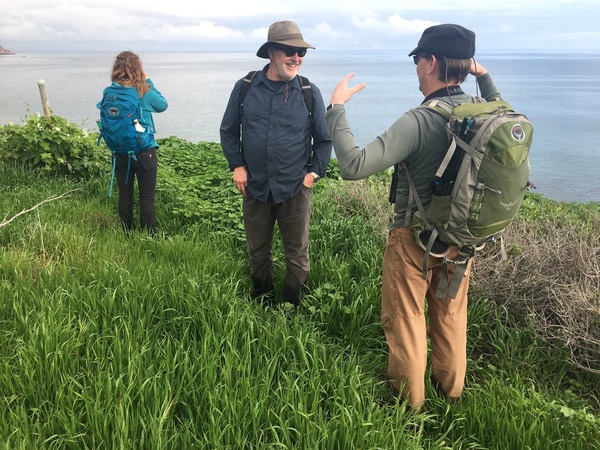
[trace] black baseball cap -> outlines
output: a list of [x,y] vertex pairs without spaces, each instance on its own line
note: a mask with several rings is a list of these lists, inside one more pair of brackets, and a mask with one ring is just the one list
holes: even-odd
[[469,59],[474,57],[475,51],[475,33],[459,25],[453,24],[442,24],[429,27],[423,33],[419,41],[417,47],[407,56],[412,56],[422,52],[433,55],[459,59]]

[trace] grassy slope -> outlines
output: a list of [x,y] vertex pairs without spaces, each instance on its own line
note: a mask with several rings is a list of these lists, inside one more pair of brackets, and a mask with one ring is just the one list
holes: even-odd
[[[168,206],[177,200],[161,193],[159,208],[163,236],[155,240],[138,234],[126,239],[116,223],[115,199],[106,198],[106,180],[92,180],[78,185],[4,167],[0,171],[0,209],[9,217],[44,199],[76,187],[81,189],[70,197],[46,204],[0,229],[0,390],[4,407],[0,408],[0,440],[4,448],[157,448],[295,448],[299,449],[402,448],[586,449],[600,446],[598,378],[571,370],[565,352],[550,347],[531,332],[519,330],[506,310],[480,293],[470,304],[468,380],[465,396],[458,405],[450,405],[430,391],[424,414],[413,415],[394,399],[376,377],[386,366],[386,346],[379,324],[379,273],[385,237],[360,214],[350,214],[333,199],[340,195],[340,184],[326,180],[314,190],[314,217],[311,231],[312,289],[301,310],[264,310],[248,301],[249,282],[244,242],[173,215]],[[280,245],[276,251],[276,272],[281,280],[283,265]]]

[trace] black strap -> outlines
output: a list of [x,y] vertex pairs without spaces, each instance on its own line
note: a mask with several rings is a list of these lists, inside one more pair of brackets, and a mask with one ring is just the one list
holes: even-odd
[[305,77],[299,75],[301,82],[301,86],[306,105],[310,115],[312,116],[313,110],[313,103],[312,88],[309,80]]
[[398,179],[399,165],[400,164],[396,163],[393,170],[388,200],[391,205],[395,204],[396,198]]
[[240,116],[242,113],[244,100],[252,82],[255,76],[258,71],[250,71],[243,80],[240,91],[239,100]]

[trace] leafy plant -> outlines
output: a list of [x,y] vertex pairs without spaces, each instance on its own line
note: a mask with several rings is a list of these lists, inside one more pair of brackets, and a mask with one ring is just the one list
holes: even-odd
[[[157,140],[160,146],[159,155],[160,172],[156,192],[163,197],[163,202],[168,204],[169,213],[179,219],[185,224],[194,224],[220,235],[231,237],[240,242],[245,240],[242,218],[242,197],[232,184],[232,175],[220,145],[216,143],[202,142],[195,144],[175,137]],[[336,179],[340,177],[338,161],[332,160],[324,177]]]
[[12,123],[0,127],[0,160],[11,160],[28,167],[41,169],[54,174],[71,176],[76,178],[80,178],[99,173],[109,164],[110,154],[105,148],[96,146],[96,134],[91,134],[78,126],[59,116],[46,117],[34,114],[28,117],[24,125],[20,125]]
[[227,162],[218,144],[202,142],[195,144],[174,137],[158,140],[160,146],[159,155],[160,173],[157,186],[157,192],[168,200],[170,213],[187,223],[195,223],[220,235],[231,236],[240,239],[244,238],[241,210],[241,197],[233,185]]

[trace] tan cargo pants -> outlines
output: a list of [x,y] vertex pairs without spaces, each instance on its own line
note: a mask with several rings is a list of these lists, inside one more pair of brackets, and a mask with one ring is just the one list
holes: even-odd
[[[420,409],[425,400],[425,377],[428,354],[427,335],[431,343],[431,378],[443,395],[452,400],[458,399],[463,392],[466,364],[467,297],[470,271],[470,261],[455,299],[446,298],[442,301],[435,298],[438,283],[444,270],[443,258],[429,257],[427,280],[422,277],[424,251],[415,244],[409,228],[399,228],[391,231],[387,243],[383,261],[381,319],[389,349],[388,376],[393,388],[415,409]],[[456,266],[448,263],[449,280],[451,280]],[[457,254],[453,247],[448,255],[449,260]]]

